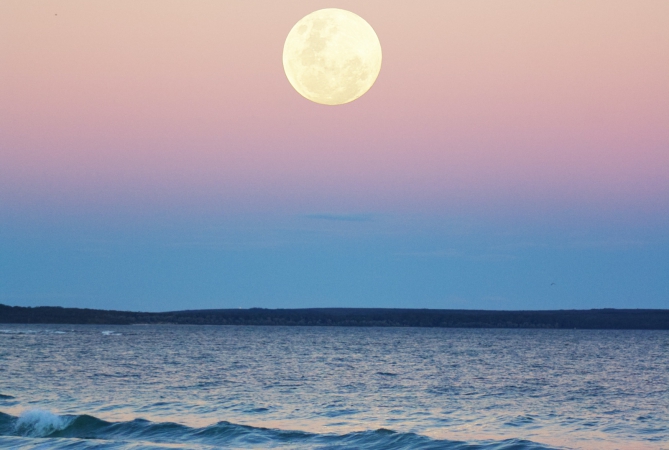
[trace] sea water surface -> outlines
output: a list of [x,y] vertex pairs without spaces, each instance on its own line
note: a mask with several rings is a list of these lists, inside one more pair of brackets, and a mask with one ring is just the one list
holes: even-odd
[[115,448],[123,449],[166,448],[499,449],[669,449],[669,331],[624,331],[217,326],[112,326],[0,325],[0,448]]

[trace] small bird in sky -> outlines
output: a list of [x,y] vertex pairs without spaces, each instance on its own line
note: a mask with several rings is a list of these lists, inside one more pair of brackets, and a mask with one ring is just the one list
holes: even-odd
[[552,281],[551,286],[555,285],[554,281],[553,283]]

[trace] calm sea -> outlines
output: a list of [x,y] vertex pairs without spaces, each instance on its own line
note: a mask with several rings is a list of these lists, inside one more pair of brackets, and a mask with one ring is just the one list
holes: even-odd
[[0,448],[194,448],[519,449],[578,448],[607,449],[669,449],[669,331],[637,331],[523,330],[383,328],[180,326],[76,326],[0,325]]

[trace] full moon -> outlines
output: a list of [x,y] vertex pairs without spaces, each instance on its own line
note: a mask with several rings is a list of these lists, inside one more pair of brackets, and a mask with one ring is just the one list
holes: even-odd
[[283,64],[286,75],[292,86],[304,97],[314,102],[327,105],[338,105],[350,102],[358,98],[368,91],[374,83],[380,71],[382,55],[379,39],[371,26],[363,19],[354,13],[340,9],[330,8],[316,11],[309,14],[296,23],[287,36],[283,52]]

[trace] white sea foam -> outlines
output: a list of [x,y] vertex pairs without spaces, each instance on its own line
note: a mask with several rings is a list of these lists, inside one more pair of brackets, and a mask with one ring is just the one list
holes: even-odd
[[119,336],[123,334],[113,331],[102,331],[102,334],[106,336]]
[[38,437],[44,437],[49,435],[54,432],[64,429],[72,422],[73,418],[62,417],[45,410],[35,409],[23,412],[19,417],[15,425],[15,429],[18,434],[23,436]]

